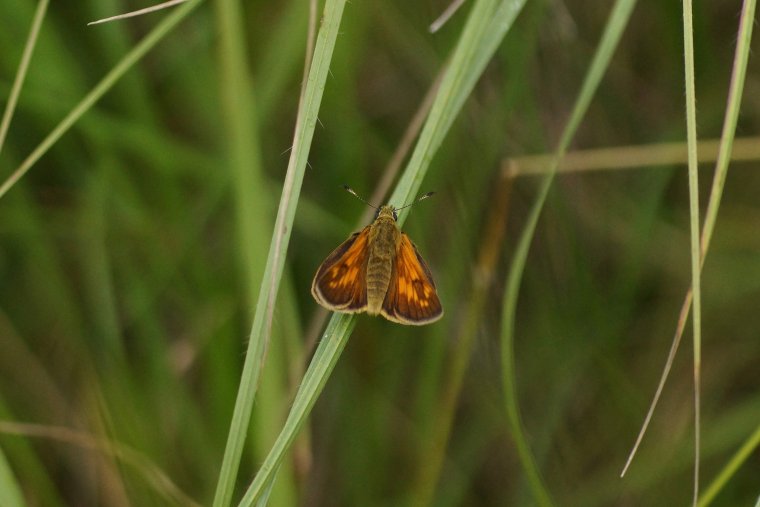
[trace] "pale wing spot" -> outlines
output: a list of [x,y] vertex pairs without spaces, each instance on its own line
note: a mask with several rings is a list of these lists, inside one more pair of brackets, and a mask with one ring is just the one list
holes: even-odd
[[356,278],[358,271],[357,267],[348,268],[344,265],[334,268],[330,274],[331,280],[327,285],[332,289],[339,287],[343,287],[351,285]]
[[343,279],[343,283],[344,285],[348,285],[352,283],[352,282],[356,280],[358,274],[358,270],[356,267],[352,268],[344,275]]

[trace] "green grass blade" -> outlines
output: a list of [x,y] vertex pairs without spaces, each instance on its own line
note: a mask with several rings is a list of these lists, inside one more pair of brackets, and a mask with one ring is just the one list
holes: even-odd
[[[476,318],[468,317],[465,324],[457,334],[460,338],[455,346],[454,363],[447,376],[447,394],[443,396],[444,402],[435,418],[436,422],[425,464],[420,470],[411,500],[411,505],[428,505],[435,493],[435,487],[440,474],[455,412],[455,406],[474,343],[475,330],[481,321]],[[458,112],[471,92],[484,69],[497,49],[525,4],[525,0],[506,0],[499,3],[492,15],[485,15],[486,28],[482,33],[467,68],[462,74],[462,82],[457,93],[451,99],[451,108]],[[478,293],[471,300],[470,309],[479,308],[483,302],[484,294]],[[454,115],[444,119],[449,126],[453,121]],[[442,136],[437,140],[442,142]],[[411,193],[406,199],[411,199]],[[474,314],[467,311],[467,315]]]
[[227,144],[234,185],[237,227],[242,270],[245,274],[247,302],[249,307],[253,309],[261,282],[266,256],[265,246],[260,240],[271,228],[268,200],[260,198],[257,194],[266,184],[263,174],[254,100],[250,91],[252,87],[247,61],[248,57],[245,47],[245,35],[241,23],[244,18],[239,2],[224,0],[215,1],[219,34],[219,49],[218,56],[220,64],[219,84],[221,91]]
[[0,505],[8,507],[21,507],[26,505],[19,485],[12,471],[4,453],[0,446]]
[[733,476],[740,467],[760,445],[760,425],[755,430],[740,448],[706,489],[699,500],[697,505],[701,507],[709,505]]
[[699,491],[700,435],[700,384],[701,362],[701,285],[699,207],[696,114],[696,104],[694,76],[694,60],[692,6],[691,0],[683,0],[684,69],[685,73],[687,141],[689,177],[691,252],[692,284],[693,299],[692,303],[693,309],[694,371],[694,433],[695,445],[694,454],[693,505],[697,504]]
[[514,354],[514,340],[515,318],[519,289],[531,242],[534,236],[539,218],[560,160],[567,149],[592,99],[630,17],[631,12],[635,4],[635,0],[618,0],[615,4],[567,125],[564,129],[548,173],[543,179],[538,195],[530,211],[525,228],[519,239],[509,271],[504,298],[502,330],[501,334],[503,379],[506,408],[510,425],[520,458],[535,500],[541,505],[552,505],[551,497],[543,484],[536,464],[531,452],[522,426],[517,395]]
[[[701,239],[701,264],[704,265],[704,259],[708,250],[719,208],[728,169],[728,165],[731,155],[746,74],[756,5],[756,0],[745,0],[741,14],[738,41],[731,79],[725,122],[724,122],[715,174]],[[698,502],[699,507],[709,505],[742,464],[760,444],[760,426],[747,440],[708,487]]]
[[344,0],[328,0],[325,6],[321,27],[318,34],[314,54],[297,120],[294,140],[271,244],[257,305],[230,429],[213,505],[217,507],[229,505],[231,500],[240,460],[247,433],[256,391],[266,351],[273,307],[284,267],[285,257],[313,135],[345,2]]
[[755,16],[756,0],[744,0],[740,21],[738,40],[732,72],[725,119],[722,132],[716,169],[703,227],[701,249],[703,263],[712,235],[718,212],[728,170],[728,166],[731,156],[746,75],[752,32]]
[[22,56],[16,76],[13,83],[4,114],[0,123],[0,151],[1,153],[8,130],[21,90],[38,37],[41,24],[44,19],[47,10],[48,0],[40,0],[38,4],[26,44]]
[[356,323],[355,315],[336,314],[330,321],[311,362],[304,376],[282,431],[240,503],[241,507],[255,505],[274,481],[275,474],[287,451],[291,446],[328,379],[344,348]]
[[[748,61],[756,1],[746,0],[743,6],[740,22],[738,42],[733,67],[727,107],[718,152],[715,172],[700,243],[700,268],[704,265],[718,213],[732,151]],[[678,324],[669,353],[649,409],[621,474],[624,475],[633,459],[648,427],[670,371],[685,328],[693,297],[693,290],[689,289],[682,304]]]
[[[246,320],[252,323],[266,263],[268,245],[259,239],[268,236],[273,226],[271,194],[262,191],[267,185],[262,162],[261,131],[258,123],[263,117],[259,112],[259,88],[253,85],[248,62],[250,58],[246,45],[245,17],[240,2],[233,0],[216,0],[214,4],[219,37],[217,57],[220,69],[218,77],[225,126],[224,130],[233,189],[240,272],[243,274],[244,306],[248,311]],[[287,388],[284,384],[287,374],[283,371],[286,360],[276,360],[283,352],[283,340],[275,340],[270,347],[265,347],[269,352],[268,366],[259,383],[255,426],[260,430],[252,432],[252,445],[254,460],[266,452],[279,431],[281,423],[281,401]],[[291,505],[295,503],[296,494],[291,467],[286,466],[282,473],[291,480],[281,480],[272,495],[274,505]],[[290,322],[296,319],[282,311],[283,320]]]
[[138,62],[143,56],[160,42],[164,37],[196,7],[200,4],[202,0],[190,0],[168,15],[125,56],[64,118],[29,155],[0,187],[0,199],[4,196],[61,137],[106,93],[118,82],[120,78]]
[[[481,38],[494,14],[496,1],[492,0],[479,0],[473,7],[440,86],[429,115],[406,169],[389,200],[393,205],[400,206],[410,201],[417,194],[434,154],[440,146],[444,137],[483,69],[474,76],[469,73],[477,71],[473,64],[481,62],[476,57],[476,53],[481,43]],[[403,224],[410,210],[406,209],[398,212],[398,224]]]
[[[525,0],[504,0],[497,5],[492,1],[482,1],[475,4],[450,63],[450,71],[445,74],[429,116],[408,165],[420,168],[413,176],[411,172],[405,172],[391,197],[389,202],[399,205],[410,202],[419,191],[420,185],[434,154],[440,146],[451,125],[472,91],[480,76],[517,16],[525,4]],[[403,224],[408,213],[410,209],[399,211],[399,225]]]

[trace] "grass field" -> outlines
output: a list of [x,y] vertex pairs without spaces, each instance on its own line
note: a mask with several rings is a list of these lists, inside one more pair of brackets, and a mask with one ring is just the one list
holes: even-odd
[[[753,506],[760,494],[760,68],[750,49],[755,1],[689,2],[470,0],[433,34],[428,29],[451,2],[265,1],[191,0],[162,11],[88,27],[91,21],[146,7],[150,2],[63,2],[0,0],[0,94],[4,115],[0,128],[0,507],[165,505],[382,506]],[[432,270],[446,315],[429,326],[404,326],[364,315],[331,314],[311,297],[312,276],[331,250],[371,220],[373,210],[341,189],[346,183],[372,203],[402,205],[431,190],[435,196],[401,212],[398,220]],[[625,476],[619,477],[653,400],[679,322],[684,335],[642,443]],[[699,420],[695,420],[695,378],[699,379]]]

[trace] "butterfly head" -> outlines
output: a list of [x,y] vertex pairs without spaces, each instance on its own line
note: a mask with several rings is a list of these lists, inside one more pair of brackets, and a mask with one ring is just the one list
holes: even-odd
[[396,208],[391,205],[384,205],[377,209],[375,216],[375,220],[382,218],[391,218],[395,223],[398,219]]

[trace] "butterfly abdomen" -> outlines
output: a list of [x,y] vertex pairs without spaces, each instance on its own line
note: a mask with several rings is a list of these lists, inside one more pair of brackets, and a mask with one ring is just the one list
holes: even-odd
[[388,289],[393,272],[393,260],[396,254],[396,249],[401,236],[394,220],[390,218],[381,217],[372,225],[373,229],[370,234],[370,250],[367,265],[366,281],[367,293],[367,313],[374,315],[379,314]]

